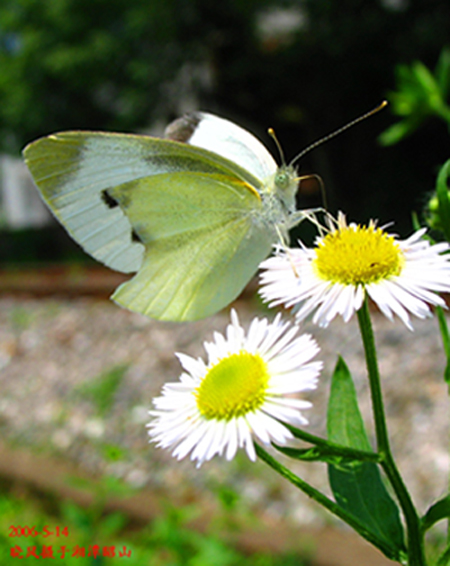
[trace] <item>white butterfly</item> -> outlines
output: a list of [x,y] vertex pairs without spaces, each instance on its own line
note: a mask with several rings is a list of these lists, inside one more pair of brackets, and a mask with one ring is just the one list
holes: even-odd
[[176,121],[167,128],[168,140],[138,135],[80,131],[64,132],[42,138],[28,145],[24,151],[25,160],[46,203],[76,241],[92,256],[113,269],[126,273],[137,272],[134,277],[117,288],[111,298],[128,309],[159,319],[183,321],[205,317],[219,310],[236,298],[276,243],[306,215],[294,207],[299,178],[293,166],[278,166],[268,151],[252,134],[229,121],[207,113],[193,113]]

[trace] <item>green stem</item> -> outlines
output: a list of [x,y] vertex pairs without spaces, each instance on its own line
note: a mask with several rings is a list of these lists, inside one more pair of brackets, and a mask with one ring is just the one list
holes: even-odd
[[[299,429],[288,423],[283,422],[282,424],[291,431],[294,437],[312,444],[318,448],[317,454],[334,455],[351,458],[355,460],[379,463],[381,462],[381,458],[378,453],[371,451],[360,450],[332,442],[321,437],[308,433]],[[312,450],[307,448],[305,451]],[[277,449],[280,447],[274,445]]]
[[358,317],[360,329],[364,346],[370,386],[378,452],[382,457],[381,464],[396,494],[404,516],[407,528],[408,550],[408,566],[425,566],[426,564],[423,547],[423,534],[420,528],[419,518],[408,491],[398,470],[391,452],[387,430],[384,406],[374,336],[369,311],[367,297],[362,307],[358,312]]
[[436,311],[445,354],[446,356],[446,366],[444,374],[444,378],[446,382],[449,389],[449,395],[450,393],[450,337],[448,328],[444,312],[442,307],[436,306]]
[[[450,396],[450,337],[446,319],[444,313],[443,308],[437,305],[436,310],[437,316],[445,354],[446,356],[446,367],[444,373],[444,378],[447,384],[448,392]],[[447,545],[450,545],[450,519],[447,525]],[[450,476],[448,482],[450,492]]]
[[390,547],[385,544],[383,540],[378,539],[374,533],[366,529],[355,517],[315,488],[297,476],[267,453],[261,446],[255,443],[255,449],[258,456],[278,473],[289,481],[311,498],[347,523],[364,538],[383,551],[391,560],[396,560],[396,556],[394,556]]

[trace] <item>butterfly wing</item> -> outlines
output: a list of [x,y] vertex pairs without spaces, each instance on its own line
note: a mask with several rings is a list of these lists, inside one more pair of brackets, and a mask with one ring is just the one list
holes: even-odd
[[220,309],[236,297],[251,277],[260,261],[269,253],[274,237],[260,223],[261,200],[258,191],[262,183],[249,172],[216,154],[190,145],[142,136],[80,132],[68,132],[47,137],[30,144],[24,151],[27,164],[44,198],[56,216],[88,253],[112,268],[124,272],[139,271],[134,278],[117,289],[113,298],[126,307],[156,318],[171,320],[187,320],[204,317]]
[[[269,254],[273,242],[269,231],[264,229],[259,220],[260,198],[248,186],[234,178],[214,173],[191,173],[181,172],[135,181],[111,191],[112,197],[116,199],[132,222],[137,237],[145,244],[146,250],[142,267],[134,278],[120,286],[113,295],[114,300],[125,307],[158,319],[177,320],[192,320],[210,315],[227,305],[239,294],[256,270],[260,261]],[[151,200],[140,198],[151,193]]]
[[264,180],[275,174],[277,165],[272,156],[258,139],[245,129],[230,121],[208,113],[198,112],[192,112],[185,115],[171,123],[166,129],[166,136],[170,139],[180,141],[215,152],[250,172],[258,179]]
[[145,247],[130,237],[131,229],[129,221],[119,208],[110,208],[104,199],[102,191],[115,185],[148,175],[148,167],[143,158],[145,151],[139,137],[85,132],[66,132],[39,139],[26,147],[24,153],[26,163],[43,198],[53,213],[77,242],[93,257],[115,270],[128,273],[137,271],[142,263]]

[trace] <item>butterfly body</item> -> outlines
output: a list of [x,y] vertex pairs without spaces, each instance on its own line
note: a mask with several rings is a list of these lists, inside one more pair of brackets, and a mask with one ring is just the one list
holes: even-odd
[[210,315],[231,302],[240,292],[276,243],[287,236],[288,230],[302,219],[302,212],[295,209],[295,198],[298,182],[295,170],[288,166],[278,167],[269,153],[254,136],[233,123],[209,114],[196,113],[175,122],[168,130],[169,140],[137,135],[76,131],[59,133],[37,140],[24,149],[25,160],[45,202],[71,235],[90,255],[115,270],[137,274],[116,290],[112,298],[126,308],[162,320],[192,320]]

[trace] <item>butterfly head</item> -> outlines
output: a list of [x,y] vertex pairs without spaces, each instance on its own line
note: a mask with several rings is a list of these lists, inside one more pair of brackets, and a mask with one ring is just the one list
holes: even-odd
[[281,165],[277,170],[273,178],[273,183],[270,185],[273,192],[289,211],[295,210],[295,197],[298,187],[299,178],[294,167],[290,165]]

